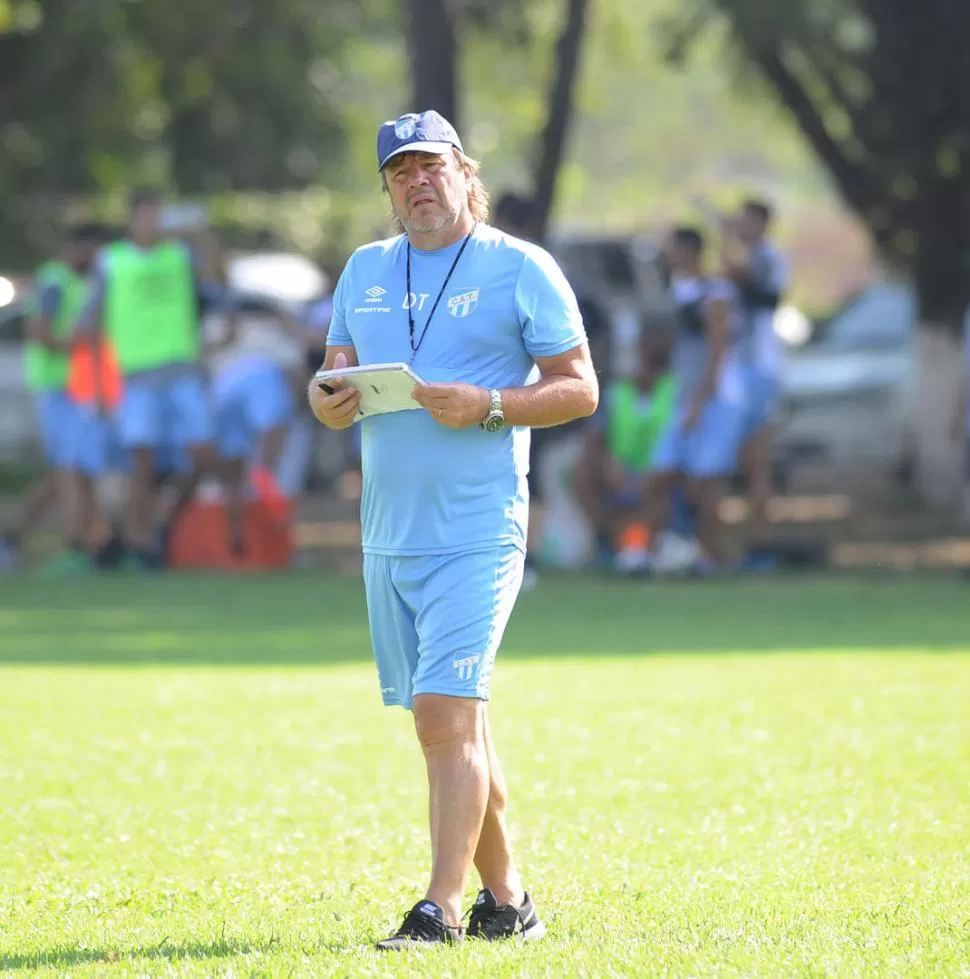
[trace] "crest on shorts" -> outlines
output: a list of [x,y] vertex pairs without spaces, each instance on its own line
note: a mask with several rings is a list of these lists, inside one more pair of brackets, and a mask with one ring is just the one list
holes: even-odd
[[395,135],[398,139],[405,140],[411,139],[416,133],[416,124],[418,116],[412,113],[401,116],[397,119],[394,125],[394,129]]

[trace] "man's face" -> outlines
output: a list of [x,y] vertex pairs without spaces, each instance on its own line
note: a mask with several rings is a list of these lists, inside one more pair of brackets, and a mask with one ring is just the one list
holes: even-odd
[[741,211],[738,221],[738,235],[745,244],[755,244],[763,238],[766,230],[766,223],[762,215],[753,209],[746,208]]
[[149,240],[158,236],[160,228],[160,203],[153,200],[145,200],[138,203],[131,215],[131,229],[132,237],[136,239]]
[[404,153],[391,159],[383,171],[395,216],[399,219],[407,232],[434,233],[455,223],[467,205],[468,186],[466,172],[453,152],[442,155],[419,153]]
[[663,251],[667,267],[673,273],[682,272],[692,266],[692,253],[675,234],[669,234],[664,243]]
[[69,251],[69,262],[76,272],[83,274],[87,272],[93,263],[98,247],[98,242],[93,239],[78,239],[71,243]]

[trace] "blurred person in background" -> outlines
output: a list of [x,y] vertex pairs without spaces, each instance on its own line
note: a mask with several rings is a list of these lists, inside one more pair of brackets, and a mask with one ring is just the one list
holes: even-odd
[[745,421],[743,383],[735,350],[740,314],[736,291],[730,281],[708,278],[703,273],[704,239],[694,228],[678,227],[666,239],[665,252],[671,274],[670,291],[676,309],[677,329],[673,355],[673,372],[677,387],[675,410],[656,446],[647,485],[645,521],[651,532],[650,546],[624,549],[622,570],[632,573],[650,571],[669,523],[671,492],[685,481],[689,498],[696,508],[697,536],[702,550],[694,571],[706,575],[727,565],[719,507],[728,480],[736,470]]
[[[527,549],[523,588],[530,591],[538,583],[539,577],[535,556],[540,549],[546,524],[546,508],[540,471],[540,462],[544,453],[552,444],[574,432],[584,424],[581,419],[566,425],[532,431],[528,479],[530,503]],[[609,318],[603,306],[594,296],[575,289],[576,299],[584,324],[592,360],[598,372],[609,363],[610,333]],[[501,195],[496,202],[493,215],[494,226],[525,241],[535,242],[535,232],[531,202],[515,193],[508,192]]]
[[659,436],[669,423],[675,403],[676,384],[670,369],[670,339],[660,332],[644,332],[641,337],[638,371],[630,378],[616,378],[609,382],[573,472],[573,487],[577,501],[594,530],[600,555],[623,566],[623,553],[629,550],[644,551],[649,543],[649,529],[643,520],[646,482]]
[[[308,384],[325,359],[326,339],[333,312],[333,294],[329,290],[307,304],[299,316],[292,334],[300,338],[304,351],[302,369],[294,369],[293,382],[300,392],[299,405],[288,430],[280,465],[280,482],[294,497],[303,492],[308,482],[319,432],[303,396]],[[349,461],[349,466],[339,479],[349,484],[350,492],[340,494],[352,498],[360,498],[360,434],[358,426],[346,430],[345,456]],[[338,272],[332,281],[340,277]]]
[[244,503],[250,488],[279,522],[288,522],[291,512],[291,495],[278,481],[278,468],[296,406],[291,372],[303,363],[302,323],[270,301],[240,299],[236,300],[237,328],[230,342],[214,351],[210,359],[211,390],[220,473],[226,493],[231,551],[238,558],[246,554]]
[[79,411],[68,390],[73,325],[84,304],[93,260],[105,237],[100,227],[87,223],[72,231],[62,257],[45,263],[35,274],[31,315],[27,326],[26,379],[35,399],[44,456],[53,473],[30,492],[11,530],[0,539],[0,565],[16,566],[23,541],[43,515],[47,504],[54,499],[58,503],[66,549],[44,569],[50,573],[81,572],[89,567],[90,533],[94,518],[94,498],[91,481],[91,460],[79,428]]
[[778,406],[782,355],[780,340],[774,328],[775,315],[787,284],[788,274],[785,262],[779,251],[766,237],[773,218],[771,206],[758,198],[746,201],[736,219],[723,222],[722,258],[724,275],[736,286],[743,316],[739,354],[745,388],[746,414],[741,453],[741,465],[746,481],[750,513],[748,528],[749,545],[742,567],[754,571],[772,570],[776,565],[768,509],[773,492],[773,426]]
[[202,345],[199,314],[208,294],[191,251],[181,242],[165,238],[161,224],[161,198],[151,190],[137,190],[131,194],[128,237],[106,247],[98,256],[88,301],[78,321],[78,337],[103,336],[110,345],[123,379],[122,398],[113,418],[119,443],[131,456],[130,494],[125,533],[127,549],[126,566],[153,569],[165,561],[156,540],[156,468],[161,454],[175,449],[186,452],[193,468],[178,491],[172,511],[173,519],[180,505],[190,498],[201,475],[215,470],[210,407],[201,363]]

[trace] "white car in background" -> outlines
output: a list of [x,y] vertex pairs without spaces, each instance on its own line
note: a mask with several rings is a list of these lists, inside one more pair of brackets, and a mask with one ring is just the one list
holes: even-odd
[[876,469],[896,479],[907,480],[912,472],[913,441],[912,424],[916,390],[916,345],[917,307],[914,291],[907,284],[886,282],[870,286],[846,302],[831,318],[816,325],[805,344],[788,346],[782,377],[782,399],[784,418],[777,444],[780,463],[789,470],[803,461],[819,462],[834,468]]

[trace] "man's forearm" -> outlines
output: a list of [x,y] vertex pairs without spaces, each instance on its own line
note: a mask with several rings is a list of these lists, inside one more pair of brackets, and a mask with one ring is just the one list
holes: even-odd
[[565,376],[547,376],[529,386],[502,390],[503,410],[507,425],[537,428],[552,427],[592,415],[597,408],[599,392],[595,376],[589,379]]

